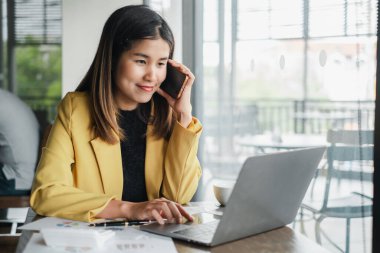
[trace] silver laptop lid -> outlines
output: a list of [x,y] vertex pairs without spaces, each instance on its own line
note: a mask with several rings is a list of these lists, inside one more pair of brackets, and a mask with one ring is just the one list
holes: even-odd
[[238,239],[266,231],[286,225],[293,221],[312,178],[325,150],[325,147],[318,147],[284,152],[259,156],[251,157],[246,160],[240,173],[221,220],[214,235],[211,245],[215,245]]

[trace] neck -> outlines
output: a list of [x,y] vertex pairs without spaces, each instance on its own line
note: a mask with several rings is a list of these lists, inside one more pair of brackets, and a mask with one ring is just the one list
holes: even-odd
[[125,98],[122,98],[118,96],[116,96],[116,103],[119,109],[122,110],[131,111],[137,108],[138,107],[138,103],[134,102],[133,103],[131,102],[125,101]]

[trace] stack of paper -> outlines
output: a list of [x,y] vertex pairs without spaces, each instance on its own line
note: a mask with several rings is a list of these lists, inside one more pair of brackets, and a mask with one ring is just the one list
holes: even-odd
[[[100,247],[79,247],[72,244],[57,248],[48,246],[40,233],[34,233],[24,251],[24,253],[33,253],[37,252],[42,253],[52,253],[65,252],[70,253],[75,252],[98,253],[131,252],[141,253],[158,252],[173,253],[177,252],[174,244],[171,238],[148,233],[141,231],[137,228],[127,227],[118,227],[96,228],[87,226],[90,223],[72,221],[58,218],[44,218],[20,227],[20,229],[39,230],[49,228],[56,230],[57,228],[71,230],[75,228],[83,232],[84,230],[97,231],[114,231],[115,235],[107,241]],[[55,236],[65,236],[65,233],[60,233]],[[82,238],[78,238],[79,241]]]

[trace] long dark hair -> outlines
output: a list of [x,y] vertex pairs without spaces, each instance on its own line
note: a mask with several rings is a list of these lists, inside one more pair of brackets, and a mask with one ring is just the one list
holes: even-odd
[[[161,38],[169,44],[170,50],[169,59],[173,57],[175,43],[172,31],[164,19],[158,14],[144,5],[130,5],[117,10],[109,17],[104,26],[98,48],[93,61],[88,71],[75,91],[84,91],[89,93],[91,114],[96,128],[96,134],[105,141],[112,144],[117,142],[117,137],[124,140],[125,136],[119,127],[118,121],[120,116],[115,101],[114,96],[115,84],[114,79],[119,61],[122,53],[131,49],[134,43],[143,39],[157,39]],[[175,115],[165,99],[155,92],[150,102],[137,106],[138,113],[146,122],[154,125],[153,134],[157,137],[162,137],[167,139],[170,135],[175,121]]]

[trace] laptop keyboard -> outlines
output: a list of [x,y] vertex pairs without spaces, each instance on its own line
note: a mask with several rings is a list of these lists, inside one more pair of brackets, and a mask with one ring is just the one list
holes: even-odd
[[216,230],[217,226],[219,222],[218,220],[215,221],[206,223],[193,226],[190,226],[192,227],[181,230],[175,231],[174,233],[188,237],[196,240],[207,241],[211,241]]

